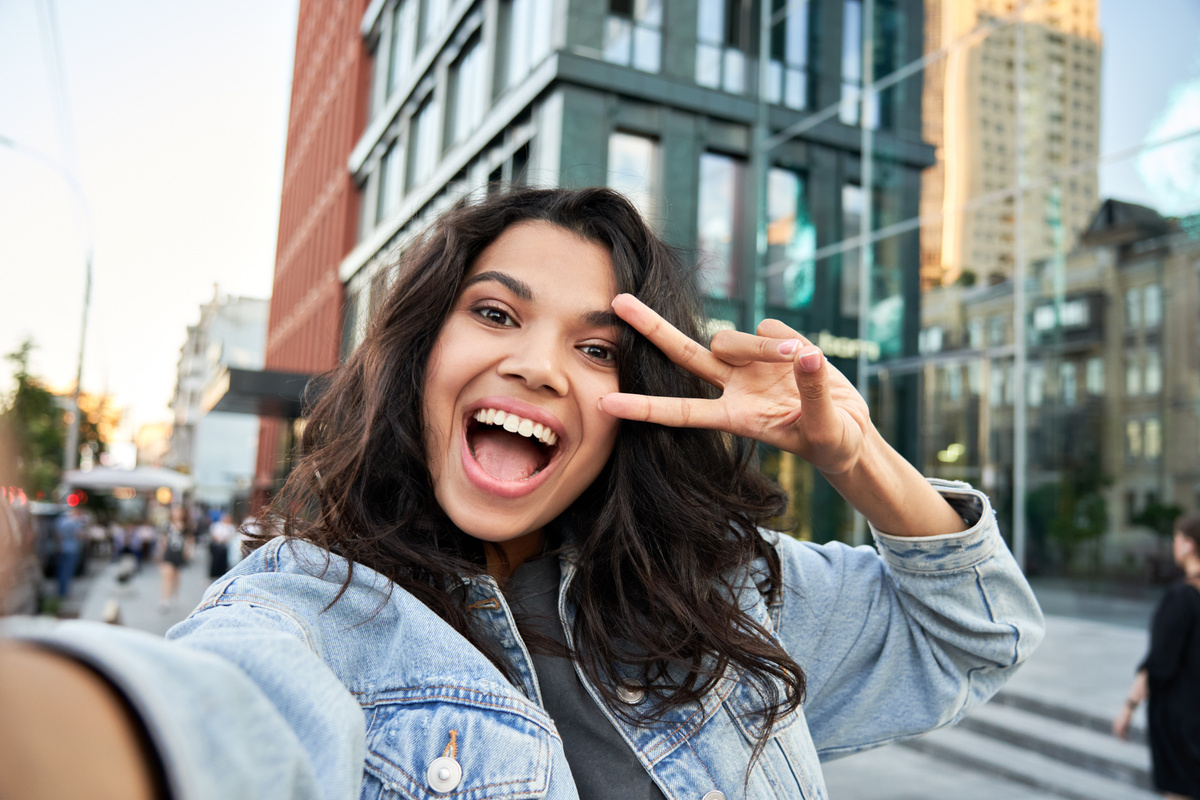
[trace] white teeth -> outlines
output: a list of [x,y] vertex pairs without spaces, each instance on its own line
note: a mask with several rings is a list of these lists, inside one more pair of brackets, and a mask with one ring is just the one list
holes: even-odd
[[507,431],[529,438],[535,438],[549,446],[553,446],[557,441],[557,435],[553,431],[541,424],[498,409],[478,409],[472,416],[475,420],[485,424],[501,426]]

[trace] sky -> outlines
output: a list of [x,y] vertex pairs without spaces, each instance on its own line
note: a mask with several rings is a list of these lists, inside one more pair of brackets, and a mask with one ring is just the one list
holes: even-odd
[[[27,335],[37,343],[32,370],[54,386],[73,385],[79,349],[88,228],[93,247],[93,292],[84,357],[83,389],[113,393],[126,410],[127,434],[139,423],[168,418],[176,364],[188,325],[199,321],[199,305],[213,297],[215,283],[223,293],[268,297],[271,289],[298,0],[103,0],[58,0],[54,3],[76,149],[64,146],[58,129],[40,22],[45,0],[0,0],[0,135],[19,144],[20,150],[0,145],[0,353],[13,352]],[[90,213],[90,227],[65,176],[28,150],[75,173]],[[10,364],[0,362],[0,392],[9,388]]]
[[[144,422],[168,419],[179,349],[217,283],[222,293],[268,297],[272,278],[298,0],[54,0],[74,146],[66,146],[59,134],[41,19],[48,0],[0,0],[0,135],[18,147],[0,145],[0,354],[14,351],[27,335],[37,342],[32,371],[58,388],[72,385],[78,357],[87,241],[92,243],[94,286],[84,358],[83,389],[111,393],[126,410],[126,436]],[[1200,128],[1200,2],[1193,0],[1100,0],[1104,47],[1101,152],[1114,153],[1167,133]],[[1181,213],[1199,210],[1200,151],[1195,140],[1101,168],[1100,193]],[[75,176],[90,213],[84,216],[63,170]],[[8,390],[9,364],[0,361],[0,395]]]

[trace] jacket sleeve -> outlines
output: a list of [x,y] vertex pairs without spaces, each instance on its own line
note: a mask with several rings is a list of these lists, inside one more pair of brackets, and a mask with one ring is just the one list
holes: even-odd
[[835,543],[819,546],[782,537],[780,543],[783,590],[775,615],[779,640],[805,671],[808,686],[804,710],[819,756],[826,759],[899,740],[957,721],[971,706],[989,699],[1043,638],[1043,621],[1039,605],[1000,535],[987,497],[965,484],[931,480],[971,527],[963,533],[928,537],[896,537],[872,530],[878,550]]
[[121,693],[142,722],[164,768],[170,795],[175,800],[228,800],[236,798],[358,798],[365,752],[363,715],[359,705],[307,641],[303,624],[289,613],[264,606],[249,614],[244,606],[235,613],[228,606],[215,606],[188,618],[186,638],[170,641],[145,633],[85,621],[43,625],[37,620],[6,627],[4,633],[78,659],[100,673]]

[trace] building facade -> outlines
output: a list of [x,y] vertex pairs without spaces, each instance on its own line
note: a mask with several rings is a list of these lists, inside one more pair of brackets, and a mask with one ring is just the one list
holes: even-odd
[[[303,0],[300,4],[282,188],[280,217],[265,359],[265,369],[281,373],[316,375],[338,364],[344,292],[338,273],[340,262],[355,243],[360,193],[345,165],[364,127],[370,59],[361,41],[360,26],[368,0]],[[262,507],[286,474],[296,421],[289,416],[261,416],[254,476],[252,507]]]
[[195,482],[194,500],[215,506],[228,507],[236,496],[249,496],[257,449],[258,420],[245,415],[206,410],[205,398],[213,383],[227,368],[262,369],[266,338],[268,301],[254,298],[222,296],[216,293],[211,301],[201,306],[199,323],[188,327],[187,339],[181,349],[173,398],[170,404],[174,418],[168,449],[162,460],[163,466],[189,473]]
[[[1200,513],[1200,313],[1200,238],[1194,228],[1140,206],[1111,200],[1103,203],[1069,255],[1037,263],[1028,285],[1029,346],[1025,383],[1029,457],[1028,496],[1031,569],[1047,571],[1152,572],[1167,560],[1163,542],[1148,527],[1147,512],[1172,506],[1180,513]],[[928,292],[923,309],[923,469],[927,474],[969,480],[995,495],[1002,510],[1012,490],[1015,392],[1013,284],[1009,281],[995,286],[949,287]]]
[[[937,164],[925,173],[921,209],[923,218],[933,220],[922,233],[921,267],[924,286],[948,285],[964,274],[987,283],[1013,276],[1017,254],[1032,264],[1070,247],[1089,222],[1099,202],[1095,164],[1099,152],[1102,45],[1097,0],[1047,0],[1019,10],[1015,0],[926,0],[926,50],[946,53],[927,69],[924,86],[925,138],[938,148]],[[1024,187],[1020,207],[1015,201],[1018,182]]]

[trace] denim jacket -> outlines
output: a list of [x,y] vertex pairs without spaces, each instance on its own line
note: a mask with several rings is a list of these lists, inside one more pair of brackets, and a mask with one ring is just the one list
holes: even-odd
[[[117,686],[140,716],[163,762],[174,798],[454,798],[458,800],[572,799],[578,797],[554,723],[542,708],[537,679],[504,597],[489,577],[470,583],[471,605],[514,664],[516,686],[426,606],[373,571],[356,565],[349,590],[334,604],[347,564],[308,543],[278,539],[259,549],[211,587],[198,609],[163,638],[89,623],[63,623],[49,629],[17,632],[88,662]],[[905,539],[873,531],[878,548],[812,544],[772,535],[782,561],[782,596],[768,606],[748,573],[741,601],[805,670],[808,689],[804,706],[777,723],[761,756],[747,770],[759,731],[756,692],[730,674],[698,704],[673,709],[656,723],[635,727],[606,707],[605,712],[669,800],[826,798],[819,761],[903,739],[954,722],[972,706],[988,699],[1042,638],[1042,620],[1036,601],[999,535],[986,497],[964,484],[933,482],[972,527],[960,534]],[[575,568],[569,555],[561,559],[560,614],[569,633],[574,611],[564,598]],[[625,686],[621,695],[630,703],[653,701],[635,686]]]

